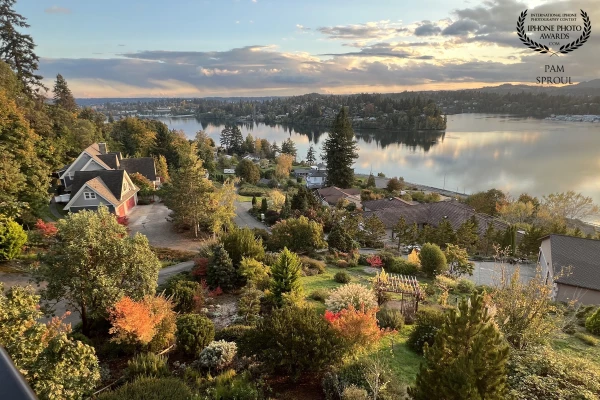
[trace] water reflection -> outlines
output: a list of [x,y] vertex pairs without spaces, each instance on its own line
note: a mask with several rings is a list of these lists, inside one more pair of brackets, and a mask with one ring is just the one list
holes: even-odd
[[[402,176],[408,181],[469,193],[494,187],[508,191],[515,195],[525,192],[538,196],[556,192],[574,190],[593,197],[596,203],[600,203],[600,124],[586,123],[572,123],[476,114],[463,114],[448,116],[448,127],[445,133],[429,131],[422,132],[356,131],[360,156],[355,165],[355,171],[365,173],[382,172],[389,176]],[[280,143],[289,137],[295,141],[299,159],[304,159],[311,142],[319,156],[322,144],[327,135],[327,130],[319,127],[304,127],[258,124],[246,124],[240,127],[244,135],[248,134]],[[198,121],[194,119],[165,119],[170,128],[183,130],[190,139],[203,127],[210,136],[218,142],[223,125],[212,121]]]

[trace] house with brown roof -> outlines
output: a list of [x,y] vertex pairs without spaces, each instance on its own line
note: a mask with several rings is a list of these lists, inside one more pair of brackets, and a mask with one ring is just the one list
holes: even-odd
[[72,194],[64,210],[71,212],[77,212],[81,210],[96,210],[102,205],[107,206],[109,210],[119,216],[126,216],[137,203],[137,193],[139,190],[133,183],[125,170],[93,170],[91,171],[75,171],[71,185]]
[[542,276],[547,283],[553,281],[552,299],[556,301],[565,302],[575,301],[584,304],[600,304],[600,240],[589,239],[562,235],[553,234],[543,238],[540,247],[538,262],[541,268]]
[[[384,200],[366,201],[363,205],[365,218],[375,215],[383,222],[390,237],[393,238],[392,231],[402,216],[409,225],[415,223],[420,230],[427,225],[437,227],[440,222],[444,220],[448,220],[455,231],[468,219],[473,218],[477,221],[478,227],[478,232],[481,238],[484,235],[490,224],[493,225],[495,231],[505,231],[509,226],[509,224],[485,214],[478,213],[472,208],[455,200],[430,203],[422,203],[410,204],[411,202],[383,199]],[[385,207],[387,203],[390,207]]]
[[139,173],[153,183],[156,188],[160,183],[160,179],[157,177],[154,159],[150,157],[136,158],[123,158],[120,152],[108,152],[106,143],[94,143],[83,150],[73,163],[67,165],[57,172],[58,176],[63,186],[64,191],[68,193],[73,193],[72,186],[74,179],[75,173],[79,171],[98,171],[123,170],[130,174]]
[[321,200],[324,205],[328,205],[335,206],[340,199],[344,199],[348,201],[356,204],[357,208],[360,208],[361,204],[361,200],[360,196],[361,190],[353,188],[343,189],[333,186],[329,187],[322,188],[314,190]]

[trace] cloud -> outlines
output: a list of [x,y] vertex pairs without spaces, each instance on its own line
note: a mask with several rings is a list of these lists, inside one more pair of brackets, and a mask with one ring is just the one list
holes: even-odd
[[[433,59],[433,56],[423,55],[418,54],[413,51],[408,51],[403,48],[407,47],[411,47],[410,44],[404,43],[378,43],[368,46],[362,46],[359,51],[343,53],[334,53],[320,54],[326,56],[353,57],[386,57],[404,59]],[[356,48],[361,46],[352,46]]]
[[355,40],[361,40],[384,39],[397,36],[408,31],[408,29],[397,23],[392,23],[389,21],[381,21],[377,22],[369,22],[364,24],[344,25],[329,27],[320,27],[315,29],[330,39]]
[[429,21],[426,20],[421,23],[414,31],[414,35],[419,37],[439,35],[442,31],[442,29],[438,26]]
[[468,19],[463,19],[452,23],[452,24],[445,28],[440,34],[448,36],[457,35],[464,35],[468,34],[472,32],[476,32],[480,27],[479,23],[475,21]]
[[71,12],[71,10],[67,8],[61,7],[55,5],[51,7],[44,10],[46,12],[44,13],[53,14],[70,14]]
[[296,24],[296,28],[302,32],[307,32],[311,30],[311,29],[300,24]]

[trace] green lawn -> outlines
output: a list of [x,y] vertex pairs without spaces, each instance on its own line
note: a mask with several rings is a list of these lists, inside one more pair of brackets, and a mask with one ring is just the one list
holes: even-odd
[[[246,196],[238,195],[237,197],[237,201],[242,202],[251,202],[252,200],[252,196]],[[257,197],[257,204],[261,205],[260,204],[262,200],[262,198],[261,197]]]

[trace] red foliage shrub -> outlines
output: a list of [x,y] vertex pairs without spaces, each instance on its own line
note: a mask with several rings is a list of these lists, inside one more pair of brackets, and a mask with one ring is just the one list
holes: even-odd
[[54,223],[50,222],[44,222],[43,220],[39,219],[38,219],[35,225],[36,228],[43,237],[46,238],[52,237],[56,235],[57,231],[57,229]]
[[126,216],[117,216],[117,219],[118,223],[124,226],[128,226],[129,222],[129,218]]
[[348,342],[353,347],[357,350],[369,347],[379,340],[386,332],[380,329],[377,324],[377,308],[366,310],[363,308],[356,310],[352,305],[347,309],[342,309],[339,313],[334,313],[326,310],[325,317],[342,338]]
[[371,255],[367,257],[366,260],[369,265],[374,268],[381,268],[383,265],[384,264],[380,257],[377,255]]
[[195,278],[201,277],[205,277],[207,274],[207,270],[209,262],[209,260],[210,259],[201,257],[199,258],[194,259],[194,267],[192,270],[192,276],[197,277]]

